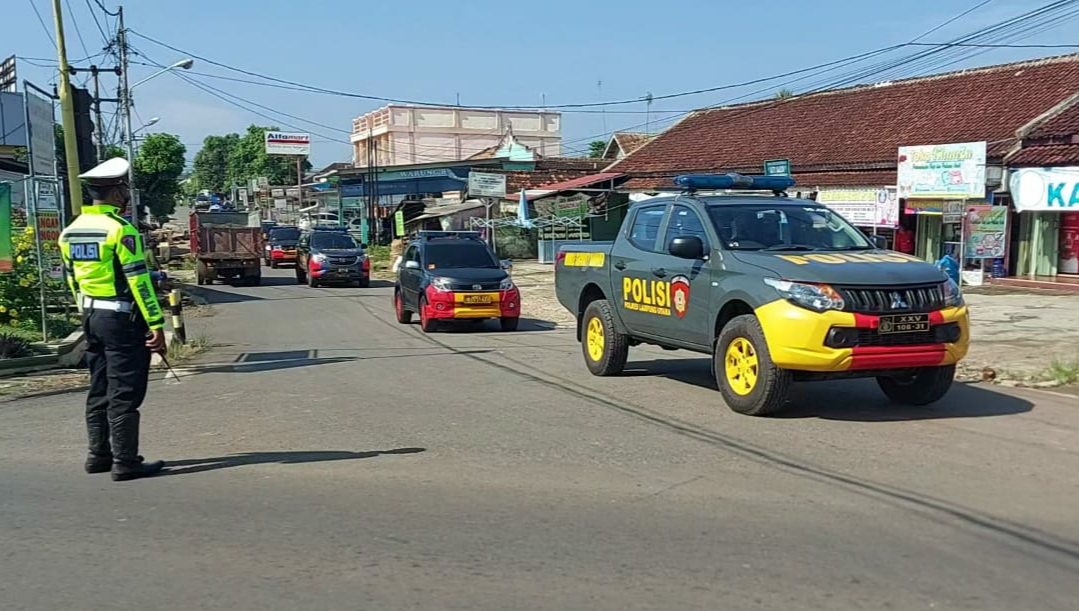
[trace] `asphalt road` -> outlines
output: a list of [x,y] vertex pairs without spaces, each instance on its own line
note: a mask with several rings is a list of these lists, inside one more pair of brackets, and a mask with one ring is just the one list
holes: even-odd
[[1047,610],[1079,608],[1079,400],[1046,394],[960,386],[935,409],[903,409],[888,405],[870,382],[798,386],[795,409],[784,417],[756,420],[727,411],[709,379],[707,359],[643,348],[631,350],[631,371],[624,377],[600,380],[587,374],[571,334],[530,320],[515,334],[487,328],[427,335],[393,320],[388,289],[311,289],[293,284],[290,270],[279,270],[258,288],[211,287],[215,315],[188,319],[191,334],[208,333],[219,346],[173,384],[155,383],[144,411],[143,453],[174,465],[166,477],[123,484],[80,472],[84,445],[78,394],[0,404],[0,609],[80,609],[201,610],[467,609],[472,610],[902,609]]

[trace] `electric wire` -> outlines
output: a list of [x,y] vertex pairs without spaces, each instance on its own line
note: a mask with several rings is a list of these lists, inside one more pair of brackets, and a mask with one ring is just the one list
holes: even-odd
[[40,24],[54,48],[56,47],[56,41],[44,20],[34,0],[28,0],[28,1]]

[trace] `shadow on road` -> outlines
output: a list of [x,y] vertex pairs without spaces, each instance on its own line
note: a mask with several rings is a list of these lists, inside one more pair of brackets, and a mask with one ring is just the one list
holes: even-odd
[[190,474],[243,466],[275,463],[284,465],[364,459],[387,455],[405,455],[425,452],[426,448],[408,447],[382,451],[353,452],[347,451],[308,451],[286,452],[262,452],[244,453],[218,457],[170,461],[161,476]]
[[[448,333],[486,333],[497,334],[508,333],[500,330],[498,321],[494,319],[480,319],[469,321],[462,320],[454,321],[443,321],[440,325],[438,331]],[[556,328],[557,323],[540,319],[521,317],[516,333],[529,332],[551,331]]]
[[454,352],[433,352],[426,354],[418,354],[411,352],[400,354],[361,356],[350,355],[338,356],[321,356],[318,349],[312,350],[301,350],[242,353],[230,363],[198,365],[187,368],[189,375],[197,375],[215,373],[257,373],[367,360],[453,356],[461,354],[484,354],[494,352],[494,349],[461,350]]
[[[792,386],[789,406],[774,417],[783,418],[816,418],[841,421],[876,422],[988,417],[1025,413],[1033,410],[1033,404],[1020,398],[996,392],[989,386],[957,383],[942,400],[930,406],[914,407],[895,404],[886,398],[871,378],[825,382],[796,383]],[[712,360],[708,358],[664,359],[630,362],[624,375],[662,377],[714,390],[718,390],[712,372]],[[717,395],[717,403],[722,404],[722,399]]]

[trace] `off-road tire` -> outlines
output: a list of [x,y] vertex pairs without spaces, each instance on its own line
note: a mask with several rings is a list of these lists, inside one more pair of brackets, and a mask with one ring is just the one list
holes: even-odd
[[501,331],[506,332],[512,332],[517,330],[519,325],[519,317],[503,317],[499,319]]
[[420,310],[420,316],[421,330],[425,333],[432,333],[436,331],[438,327],[438,322],[436,319],[424,316],[423,312],[426,306],[426,297],[421,297],[417,308]]
[[[763,330],[760,323],[753,314],[736,316],[726,324],[720,332],[713,350],[713,373],[718,387],[725,402],[731,410],[741,414],[753,416],[766,416],[780,411],[786,405],[793,376],[791,372],[777,367],[772,361]],[[732,389],[725,373],[725,364],[727,351],[732,342],[740,338],[747,340],[755,353],[757,360],[757,381],[750,393],[743,395],[739,394]]]
[[[581,320],[581,339],[582,351],[586,366],[593,375],[602,377],[620,375],[624,369],[628,358],[629,343],[627,336],[619,332],[615,323],[612,305],[606,300],[595,300],[588,305]],[[589,323],[594,319],[598,320],[603,332],[603,348],[601,357],[597,360],[590,355],[587,335]]]
[[399,290],[394,292],[394,306],[396,319],[399,324],[411,324],[413,313],[405,307],[400,291]]
[[318,279],[309,272],[305,271],[304,273],[306,278],[307,285],[312,288],[318,288],[320,283]]
[[369,277],[367,278],[362,278],[359,282],[358,284],[359,288],[369,288],[370,286],[370,279]]
[[876,378],[879,387],[888,398],[897,403],[912,406],[926,406],[939,400],[947,394],[953,382],[955,374],[955,365],[920,368],[912,376],[881,376]]
[[276,269],[279,268],[279,264],[276,260],[272,260],[269,265],[272,269]]

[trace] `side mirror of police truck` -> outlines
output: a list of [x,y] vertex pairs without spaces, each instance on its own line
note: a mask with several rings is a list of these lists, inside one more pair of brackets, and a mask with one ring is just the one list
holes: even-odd
[[702,240],[696,236],[680,236],[672,239],[668,249],[670,254],[680,258],[692,260],[699,260],[704,258],[704,246]]
[[502,260],[500,263],[501,268],[504,270],[511,270],[513,266],[512,261],[508,260]]
[[404,265],[406,269],[420,269],[420,266],[418,262],[413,260],[408,260],[410,261],[406,261]]

